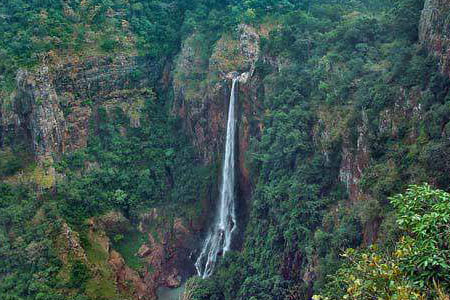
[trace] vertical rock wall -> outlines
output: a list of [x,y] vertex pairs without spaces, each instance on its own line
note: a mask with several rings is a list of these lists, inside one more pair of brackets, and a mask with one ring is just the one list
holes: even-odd
[[149,93],[149,89],[155,85],[161,74],[162,64],[142,57],[119,55],[115,57],[92,57],[81,60],[70,58],[63,64],[50,68],[46,66],[42,66],[35,72],[19,70],[16,79],[17,90],[12,97],[12,103],[9,108],[2,104],[0,120],[2,141],[0,145],[5,146],[7,136],[17,137],[21,136],[26,138],[31,146],[35,156],[38,160],[78,149],[86,146],[89,132],[89,121],[96,108],[100,106],[120,106],[130,117],[133,127],[140,126],[139,117],[136,113],[136,105],[140,105],[140,101]]
[[249,146],[250,135],[256,135],[260,128],[259,123],[261,106],[258,94],[262,83],[259,77],[255,72],[255,65],[260,56],[259,42],[260,36],[257,29],[243,24],[237,28],[237,38],[225,33],[215,44],[211,56],[205,59],[204,47],[201,43],[201,39],[194,34],[184,41],[181,52],[175,61],[174,80],[174,93],[175,97],[173,109],[174,113],[182,118],[187,132],[191,135],[193,143],[199,151],[204,163],[208,164],[221,159],[219,154],[223,152],[226,126],[226,115],[232,78],[234,73],[243,74],[239,83],[238,112],[239,131],[238,136],[239,181],[241,190],[244,196],[250,196],[250,184],[249,172],[245,163],[245,154]]
[[421,17],[419,29],[419,38],[421,43],[432,53],[437,56],[440,62],[440,67],[443,73],[450,75],[450,0],[426,0]]
[[50,79],[49,71],[47,67],[43,67],[34,74],[26,71],[19,71],[17,75],[17,93],[15,99],[15,112],[16,112],[21,124],[29,134],[31,139],[32,147],[37,158],[39,159],[50,156],[54,153],[62,153],[65,147],[64,135],[66,124],[63,114],[58,102],[58,97]]

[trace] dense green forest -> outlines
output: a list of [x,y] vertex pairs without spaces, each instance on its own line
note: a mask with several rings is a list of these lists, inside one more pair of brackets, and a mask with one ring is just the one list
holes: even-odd
[[[170,74],[176,67],[176,59],[189,37],[196,36],[199,61],[209,61],[222,35],[238,41],[238,25],[246,24],[262,32],[253,76],[259,80],[260,132],[251,136],[245,159],[251,178],[251,192],[242,229],[242,243],[222,258],[214,274],[205,280],[193,275],[186,283],[185,300],[259,299],[448,299],[450,292],[450,184],[450,78],[439,69],[439,61],[419,41],[419,23],[424,0],[211,0],[94,0],[44,1],[0,0],[0,126],[0,298],[7,300],[59,300],[134,299],[133,288],[123,290],[115,287],[103,253],[95,248],[88,221],[117,210],[131,225],[124,230],[106,232],[112,246],[141,277],[152,272],[136,254],[136,239],[148,239],[137,229],[143,214],[154,207],[164,211],[163,224],[177,219],[210,221],[212,208],[203,203],[216,198],[221,151],[212,155],[213,161],[203,161],[182,116],[174,114],[174,96]],[[86,146],[72,151],[54,154],[52,160],[40,161],[35,157],[32,143],[5,129],[9,110],[17,113],[19,106],[15,104],[18,69],[37,71],[43,64],[55,69],[68,56],[77,56],[80,60],[120,55],[139,56],[166,66],[160,80],[145,87],[139,101],[140,126],[133,126],[118,97],[112,101],[84,99],[82,107],[91,110]],[[68,227],[76,232],[87,256],[85,260],[65,249],[61,237]],[[347,158],[364,166],[355,192],[342,170]],[[209,84],[203,63],[184,83],[198,86]],[[133,82],[145,77],[141,72],[130,76],[129,94],[135,93]],[[246,99],[242,90],[239,99]]]

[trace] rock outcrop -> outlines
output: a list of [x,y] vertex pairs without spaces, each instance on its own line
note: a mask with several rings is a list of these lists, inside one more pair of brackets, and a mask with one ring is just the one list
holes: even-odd
[[115,273],[116,284],[120,290],[124,291],[128,291],[132,290],[134,295],[135,299],[142,300],[148,300],[155,299],[156,295],[153,290],[148,288],[148,286],[145,282],[139,275],[137,272],[126,265],[124,260],[120,254],[116,250],[111,250],[109,257],[108,262],[112,267]]
[[58,102],[58,97],[51,81],[48,67],[42,67],[35,73],[20,70],[17,74],[17,93],[15,97],[14,108],[19,120],[19,123],[28,134],[32,143],[32,147],[37,158],[41,158],[50,156],[54,153],[61,153],[65,147],[64,139],[66,124],[61,108]]
[[[163,213],[154,210],[148,214],[142,214],[139,227],[141,232],[145,234],[148,238],[147,242],[140,246],[138,254],[150,267],[152,271],[145,274],[145,281],[152,286],[155,291],[158,287],[162,286],[170,288],[174,288],[180,285],[183,278],[185,279],[194,273],[193,261],[191,255],[195,251],[194,232],[193,228],[187,227],[181,219],[167,220]],[[154,218],[149,218],[150,214]]]
[[[223,152],[224,134],[226,123],[226,115],[230,91],[232,72],[242,73],[249,72],[248,80],[242,80],[240,86],[240,92],[245,91],[245,87],[252,84],[256,61],[259,59],[259,36],[254,28],[247,25],[240,25],[238,31],[240,39],[235,39],[226,33],[216,43],[210,58],[206,60],[202,55],[202,49],[195,34],[184,41],[181,53],[176,59],[174,75],[174,91],[175,95],[174,108],[174,113],[178,115],[184,120],[187,131],[192,135],[194,144],[202,154],[204,162],[209,163],[213,161],[215,153]],[[255,100],[244,93],[239,99],[240,106]],[[240,109],[241,120],[252,113],[247,114]]]
[[421,43],[426,46],[426,48],[438,58],[440,62],[440,67],[443,73],[450,75],[450,20],[449,16],[450,12],[450,0],[426,0],[421,17],[419,29],[419,38]]
[[341,158],[341,164],[339,172],[339,178],[341,182],[345,184],[349,196],[349,200],[354,203],[365,198],[365,196],[359,185],[365,169],[369,164],[370,156],[367,136],[368,138],[368,121],[366,111],[361,111],[362,118],[361,124],[357,126],[357,138],[356,147],[350,142],[350,135],[347,131],[343,136]]
[[[182,219],[177,218],[173,220],[167,218],[162,211],[155,209],[141,215],[138,228],[143,238],[138,240],[139,245],[127,245],[139,249],[134,254],[143,265],[138,268],[131,268],[117,249],[116,244],[112,242],[112,238],[137,233],[128,220],[120,212],[111,212],[99,217],[89,219],[88,223],[89,227],[88,239],[91,246],[103,253],[105,261],[100,263],[102,269],[111,269],[112,277],[119,292],[133,295],[134,299],[143,300],[151,300],[156,299],[157,291],[159,287],[175,288],[180,286],[182,280],[194,274],[194,268],[191,254],[195,251],[194,230],[189,226],[185,225]],[[87,258],[78,240],[78,235],[65,226],[63,232],[64,237],[69,232],[69,237],[62,241],[70,240],[74,246],[71,252],[84,254],[84,258],[76,256],[90,264],[89,255]],[[98,261],[91,265],[92,270],[99,269]],[[96,260],[103,255],[96,254]]]
[[57,238],[58,247],[57,247],[60,251],[59,255],[61,259],[64,263],[67,263],[69,258],[81,260],[85,262],[87,261],[87,257],[85,251],[82,247],[79,236],[78,232],[74,231],[67,223],[63,222],[61,226],[61,231],[58,240]]
[[86,146],[89,129],[89,122],[95,111],[100,106],[108,107],[119,106],[130,118],[132,127],[140,127],[139,113],[143,104],[141,100],[150,93],[149,89],[155,85],[162,73],[162,64],[144,57],[119,55],[115,57],[92,57],[82,60],[68,57],[65,62],[50,66],[42,66],[35,72],[19,70],[17,74],[17,92],[13,96],[11,105],[3,104],[0,115],[2,146],[6,143],[5,136],[24,136],[28,141],[38,161],[44,158],[75,150]]

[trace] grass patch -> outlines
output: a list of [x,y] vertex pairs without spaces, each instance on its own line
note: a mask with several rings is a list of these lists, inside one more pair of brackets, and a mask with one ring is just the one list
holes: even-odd
[[143,261],[136,255],[141,245],[144,244],[147,240],[146,234],[144,234],[136,230],[134,230],[127,233],[119,240],[113,240],[113,248],[121,254],[124,259],[126,264],[131,268],[135,270],[141,270],[144,266]]
[[118,299],[114,282],[110,279],[106,278],[93,278],[86,283],[86,294],[88,295],[89,299]]
[[101,236],[96,233],[92,235],[84,231],[80,235],[86,255],[95,275],[95,277],[88,280],[85,285],[85,292],[89,299],[96,300],[109,300],[128,299],[130,298],[119,297],[119,295],[115,284],[114,275],[108,262],[109,255],[99,242]]
[[85,251],[89,261],[95,264],[100,264],[106,262],[108,259],[108,253],[104,250],[100,244],[96,243],[88,243],[86,246]]

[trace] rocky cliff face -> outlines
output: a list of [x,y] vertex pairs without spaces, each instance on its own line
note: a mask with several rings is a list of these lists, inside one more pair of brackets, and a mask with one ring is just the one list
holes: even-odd
[[25,136],[28,140],[37,159],[39,160],[86,146],[89,129],[89,121],[94,111],[100,106],[119,105],[129,115],[133,126],[139,126],[139,100],[147,94],[160,77],[162,68],[160,63],[140,57],[120,55],[113,57],[92,57],[82,60],[69,58],[63,63],[51,67],[43,66],[34,72],[20,70],[17,74],[17,91],[12,97],[10,106],[2,105],[1,114],[3,145],[7,136]]
[[226,123],[226,115],[230,93],[232,76],[241,74],[239,83],[238,112],[239,131],[238,135],[240,186],[244,195],[250,196],[250,183],[249,172],[245,163],[245,153],[248,149],[250,136],[257,135],[260,130],[261,111],[261,105],[258,93],[261,89],[262,83],[259,77],[255,72],[255,65],[260,56],[259,42],[261,34],[259,30],[247,25],[241,24],[236,31],[237,38],[225,33],[214,45],[212,53],[209,58],[205,58],[203,46],[197,38],[195,33],[183,43],[182,50],[175,62],[174,79],[173,87],[175,96],[173,109],[174,113],[182,118],[187,132],[191,135],[193,143],[199,151],[205,164],[212,163],[216,159],[221,161],[221,156],[216,154],[222,153],[224,146]]
[[[148,241],[141,246],[137,254],[148,264],[152,267],[153,271],[146,274],[144,278],[148,283],[152,282],[155,291],[159,286],[163,286],[171,288],[179,287],[182,280],[195,273],[192,254],[194,251],[194,227],[187,225],[179,217],[168,223],[158,210],[154,210],[142,216],[140,224],[140,231],[148,235]],[[151,227],[162,222],[167,226],[161,226],[156,230],[152,232]]]
[[421,17],[419,29],[419,37],[420,41],[428,50],[439,58],[441,70],[446,74],[450,74],[450,17],[449,19],[450,11],[450,0],[426,0]]
[[[409,89],[399,88],[395,102],[391,107],[381,111],[376,115],[371,115],[369,120],[368,114],[363,110],[354,111],[349,108],[335,108],[324,106],[317,109],[318,119],[312,131],[316,149],[324,156],[326,163],[337,163],[339,167],[338,179],[347,191],[350,207],[360,207],[371,206],[374,202],[373,195],[363,185],[365,179],[372,177],[377,178],[383,175],[387,170],[380,171],[376,167],[376,163],[373,158],[373,148],[369,146],[374,143],[373,138],[383,136],[393,140],[400,138],[400,127],[410,124],[411,128],[405,138],[405,143],[413,144],[419,136],[419,124],[423,117],[420,101],[428,91],[422,91],[419,87],[413,87]],[[377,239],[381,218],[377,217],[363,222],[363,242],[367,245],[371,244]],[[391,162],[389,172],[394,172],[397,167],[395,162]],[[341,209],[337,206],[336,213]],[[379,124],[375,128],[373,124]]]
[[[130,127],[139,127],[144,99],[150,95],[163,73],[163,64],[144,57],[118,55],[114,57],[65,58],[61,63],[41,66],[35,71],[18,70],[16,78],[16,90],[9,96],[0,100],[0,150],[19,143],[28,145],[40,167],[36,169],[51,179],[48,184],[37,184],[41,187],[52,188],[56,174],[51,162],[54,158],[71,151],[85,147],[89,136],[96,127],[97,111],[102,107],[108,112],[119,107],[130,118]],[[110,293],[120,295],[130,299],[150,300],[156,298],[156,291],[159,286],[173,287],[179,285],[181,276],[186,276],[186,271],[180,264],[188,260],[187,240],[191,233],[191,228],[185,226],[181,220],[165,224],[155,233],[150,233],[148,226],[141,230],[141,235],[147,235],[147,251],[133,253],[144,261],[145,271],[133,269],[121,254],[113,246],[112,237],[108,233],[109,228],[118,228],[125,232],[135,230],[128,220],[116,213],[111,213],[105,216],[89,220],[89,232],[76,232],[63,220],[62,228],[55,238],[55,247],[63,264],[62,277],[67,277],[74,260],[80,261],[88,267],[93,276],[88,285],[92,284],[92,293],[99,295]],[[146,223],[153,224],[153,219]]]
[[[364,199],[365,196],[361,190],[359,185],[365,168],[369,165],[370,156],[367,139],[368,135],[368,121],[366,111],[361,111],[361,121],[356,130],[356,145],[352,144],[349,132],[347,132],[343,135],[342,142],[342,150],[341,155],[342,159],[339,172],[339,178],[341,182],[345,184],[349,196],[349,200],[354,203],[356,201]],[[353,128],[346,128],[349,131]]]
[[23,71],[19,71],[17,75],[17,93],[14,100],[14,110],[18,118],[18,123],[30,138],[35,155],[39,158],[50,156],[54,153],[61,153],[65,147],[64,139],[66,124],[61,108],[58,102],[58,97],[51,82],[49,71],[47,67],[43,67],[35,73]]

